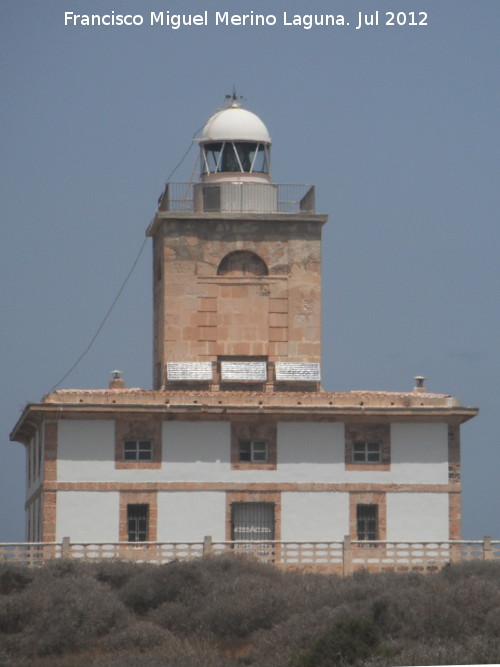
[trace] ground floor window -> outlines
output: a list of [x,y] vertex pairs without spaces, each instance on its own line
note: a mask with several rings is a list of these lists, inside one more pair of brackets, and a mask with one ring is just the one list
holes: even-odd
[[148,541],[149,513],[149,504],[127,504],[127,538],[129,542],[135,542]]
[[235,502],[231,504],[231,539],[239,541],[263,541],[275,539],[275,507],[274,503],[264,502]]
[[357,535],[357,540],[378,540],[378,505],[372,504],[357,504],[356,509]]

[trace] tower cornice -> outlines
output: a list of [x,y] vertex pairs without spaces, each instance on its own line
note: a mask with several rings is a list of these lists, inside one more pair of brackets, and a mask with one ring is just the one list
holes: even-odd
[[328,214],[302,213],[258,213],[250,212],[244,213],[236,212],[189,212],[167,211],[158,211],[151,222],[146,231],[146,235],[151,237],[154,236],[159,226],[164,222],[196,222],[205,223],[226,221],[229,222],[242,222],[249,221],[263,224],[270,224],[283,223],[287,224],[300,223],[308,223],[323,226],[328,220]]

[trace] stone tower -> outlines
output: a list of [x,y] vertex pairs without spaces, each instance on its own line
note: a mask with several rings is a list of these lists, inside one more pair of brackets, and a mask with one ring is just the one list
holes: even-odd
[[272,184],[270,174],[270,156],[271,140],[264,124],[256,115],[244,109],[233,99],[232,103],[209,118],[199,139],[201,171],[198,183],[167,184],[147,234],[153,237],[154,305],[154,388],[159,389],[187,383],[219,390],[241,387],[269,390],[299,385],[303,389],[319,389],[321,350],[321,229],[328,216],[314,213],[314,188],[307,186],[287,186]]

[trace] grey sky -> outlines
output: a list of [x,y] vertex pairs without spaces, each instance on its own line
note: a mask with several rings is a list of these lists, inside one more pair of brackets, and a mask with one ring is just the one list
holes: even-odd
[[[165,180],[188,148],[192,137],[235,84],[249,109],[260,115],[271,133],[273,180],[282,183],[314,183],[317,187],[317,211],[331,216],[323,237],[323,386],[329,390],[410,390],[414,375],[425,375],[429,390],[450,393],[481,409],[480,416],[463,427],[463,534],[468,540],[490,534],[500,540],[498,505],[499,434],[496,403],[499,372],[499,43],[500,3],[496,0],[379,1],[351,0],[301,2],[280,1],[160,3],[148,1],[70,3],[62,0],[4,0],[0,13],[2,286],[1,291],[2,332],[0,424],[0,542],[24,539],[24,447],[7,439],[26,402],[39,400],[65,374],[92,338],[139,250]],[[151,263],[149,242],[131,279],[94,346],[61,387],[104,387],[113,368],[122,368],[128,386],[151,387]],[[64,11],[140,13],[147,19],[142,27],[64,27]],[[358,12],[370,13],[379,7],[381,24],[387,10],[428,12],[428,26],[355,28]],[[146,26],[150,10],[189,13],[208,11],[211,25],[177,29]],[[306,29],[280,25],[283,11],[293,13],[343,13],[352,25]],[[214,12],[276,14],[277,25],[270,27],[215,27]],[[172,180],[190,180],[196,154],[194,147]]]

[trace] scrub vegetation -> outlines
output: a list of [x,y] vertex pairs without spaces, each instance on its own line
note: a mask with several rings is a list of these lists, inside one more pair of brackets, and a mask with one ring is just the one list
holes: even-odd
[[475,562],[452,565],[433,575],[358,572],[351,577],[280,571],[270,566],[240,557],[224,556],[158,566],[120,562],[83,563],[60,560],[44,567],[30,569],[8,563],[0,564],[0,667],[158,667],[304,667],[472,664],[500,663],[500,562]]

